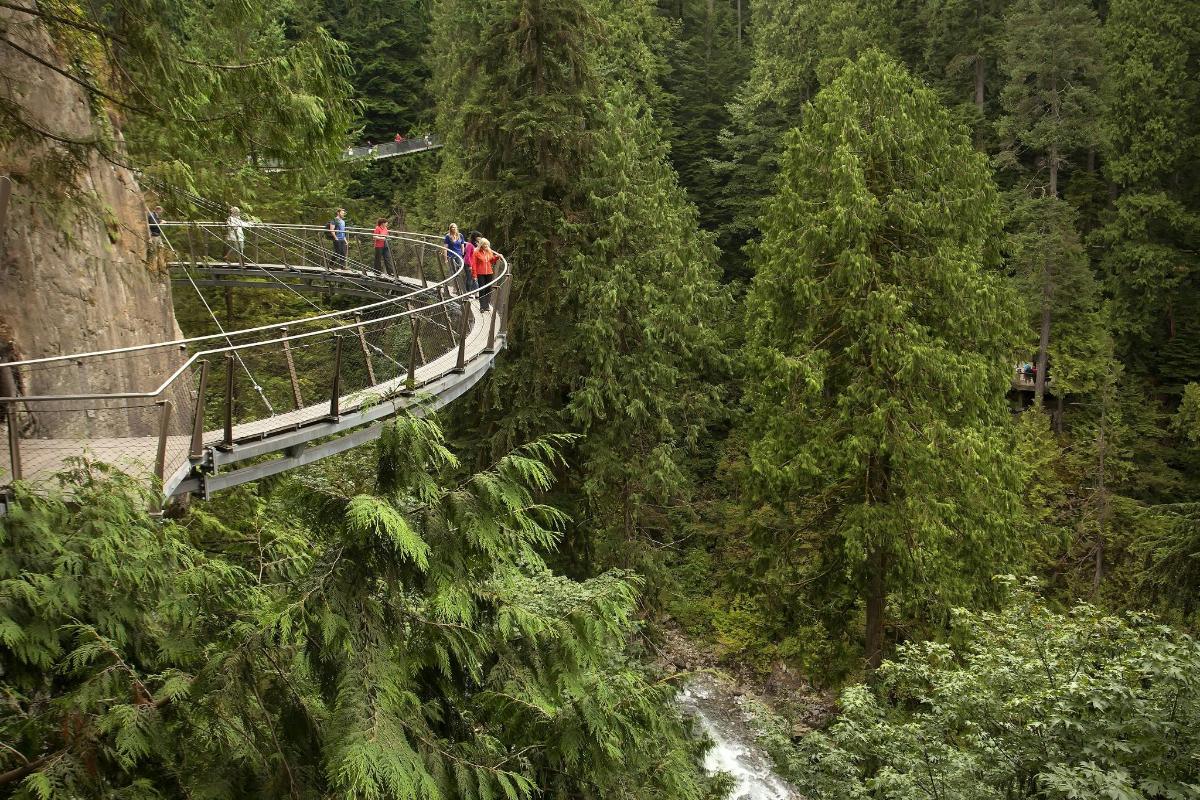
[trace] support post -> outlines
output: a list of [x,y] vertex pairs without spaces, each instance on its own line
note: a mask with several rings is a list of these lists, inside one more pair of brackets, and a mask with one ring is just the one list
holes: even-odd
[[[7,439],[12,477],[13,481],[22,479],[22,471],[19,442],[19,408],[18,401],[14,399],[5,403],[5,411],[7,426]],[[16,380],[11,367],[3,366],[0,370],[0,395],[11,397],[17,397]]]
[[371,387],[378,383],[376,377],[370,352],[366,338],[361,316],[356,313],[355,318],[357,325],[357,335],[364,357]]
[[226,450],[233,449],[233,423],[234,387],[235,372],[234,367],[234,357],[232,353],[226,353],[226,377],[224,419],[224,433],[221,447]]
[[281,332],[283,340],[283,347],[287,364],[295,409],[298,410],[303,407],[303,403],[296,370],[288,336],[288,327],[282,327]]
[[427,280],[424,269],[424,261],[425,245],[423,242],[420,246],[419,254],[416,262],[417,272],[417,276],[420,281],[423,288],[428,286]]
[[411,334],[410,353],[408,367],[408,372],[405,384],[405,391],[410,392],[414,391],[416,387],[416,378],[415,374],[417,367],[418,347],[420,328],[420,319],[414,314],[410,316],[411,330]]
[[159,409],[160,417],[159,424],[158,441],[155,464],[155,474],[161,488],[165,480],[167,441],[169,433],[172,405],[169,400],[160,400],[155,402]]
[[200,366],[200,374],[194,414],[191,441],[189,452],[190,457],[194,459],[202,458],[203,452],[203,440],[205,400],[208,380],[209,362],[206,358],[199,362]]
[[466,363],[466,344],[468,335],[470,314],[470,305],[469,300],[463,299],[461,306],[462,309],[461,316],[457,363],[454,372],[464,372]]
[[500,311],[499,302],[493,304],[490,316],[488,339],[484,352],[489,353],[494,353],[497,327],[497,321]]
[[331,388],[329,417],[334,420],[338,419],[340,415],[340,388],[341,380],[340,376],[341,368],[343,344],[343,336],[339,334],[335,334],[335,348],[334,369]]
[[502,311],[503,317],[501,328],[501,333],[507,341],[510,313],[509,298],[512,282],[511,268],[506,276],[501,295],[499,306]]

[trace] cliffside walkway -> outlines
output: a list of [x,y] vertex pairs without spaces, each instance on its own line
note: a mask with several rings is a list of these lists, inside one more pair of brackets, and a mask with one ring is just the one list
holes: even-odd
[[[348,258],[336,258],[323,228],[317,226],[257,224],[244,229],[244,248],[231,248],[225,223],[164,223],[165,238],[174,246],[159,263],[170,270],[175,291],[195,291],[210,311],[220,310],[222,289],[229,306],[285,296],[292,307],[310,306],[305,313],[270,325],[104,351],[0,364],[0,488],[17,479],[39,482],[88,461],[108,463],[133,474],[153,474],[164,496],[209,493],[307,464],[377,438],[384,420],[401,413],[425,414],[458,398],[482,378],[505,343],[511,271],[503,258],[492,281],[471,289],[461,259],[442,248],[440,238],[415,234],[389,235],[390,267],[375,271],[372,231],[350,227]],[[481,310],[479,294],[490,291],[491,310]],[[322,307],[312,302],[317,294],[332,301]]]

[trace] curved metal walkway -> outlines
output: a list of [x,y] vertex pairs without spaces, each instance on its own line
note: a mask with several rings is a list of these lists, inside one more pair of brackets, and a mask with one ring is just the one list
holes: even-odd
[[[243,242],[232,241],[225,223],[164,223],[164,232],[175,248],[168,264],[176,291],[197,292],[210,313],[224,289],[227,301],[248,297],[312,311],[271,325],[105,351],[0,364],[1,436],[0,487],[15,479],[42,481],[87,459],[112,464],[132,474],[154,474],[165,496],[193,493],[204,495],[309,463],[377,438],[384,420],[403,412],[425,414],[461,396],[487,372],[505,341],[510,270],[502,258],[492,280],[472,289],[461,262],[434,237],[409,234],[388,236],[389,259],[376,272],[372,231],[351,228],[346,258],[334,253],[323,227],[255,224],[242,230]],[[490,295],[491,310],[481,309],[480,294]],[[324,308],[312,300],[322,294],[330,301]]]

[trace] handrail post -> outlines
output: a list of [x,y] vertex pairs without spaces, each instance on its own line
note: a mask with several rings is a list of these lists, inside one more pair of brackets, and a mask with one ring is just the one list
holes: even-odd
[[193,423],[191,441],[189,452],[191,458],[197,459],[203,456],[204,407],[208,380],[209,362],[206,358],[200,361],[200,374]]
[[420,244],[419,254],[416,261],[417,271],[417,276],[421,283],[422,288],[426,288],[428,284],[424,268],[425,242]]
[[405,384],[405,391],[410,393],[414,391],[416,387],[416,375],[418,352],[418,347],[420,328],[420,319],[416,314],[410,315],[411,333],[410,353],[408,367],[408,372]]
[[[12,480],[20,480],[22,476],[22,470],[19,441],[19,408],[17,399],[5,403],[5,412],[7,427],[7,438],[12,476]],[[0,370],[0,394],[12,397],[17,397],[16,380],[12,373],[12,368],[4,365]]]
[[160,488],[165,482],[166,459],[167,443],[170,427],[170,420],[172,408],[172,402],[164,399],[155,402],[160,411],[158,440],[155,464],[155,475],[159,482]]
[[504,284],[502,288],[499,306],[502,310],[503,315],[503,319],[501,327],[501,334],[507,341],[510,313],[509,298],[512,282],[511,266],[506,275]]
[[[488,353],[492,353],[496,352],[495,344],[497,329],[497,321],[502,309],[504,297],[502,288],[492,305],[491,316],[489,323],[489,331],[487,345],[484,352]],[[508,285],[505,281],[504,286]]]
[[232,353],[226,353],[226,377],[224,419],[224,433],[221,447],[226,450],[233,449],[233,417],[234,395],[234,380],[235,376],[234,363],[234,357]]
[[339,334],[335,334],[335,348],[334,369],[331,388],[329,418],[336,420],[340,417],[340,388],[341,380],[340,376],[342,359],[343,343],[343,336]]
[[468,299],[462,300],[462,307],[460,327],[460,335],[458,349],[457,363],[454,372],[465,372],[466,358],[466,345],[469,327],[470,304]]
[[288,327],[281,328],[281,337],[283,340],[283,347],[287,364],[295,409],[298,410],[302,408],[303,404],[296,370],[288,336]]
[[364,356],[371,387],[377,384],[376,377],[362,321],[361,314],[354,314],[357,325],[357,334],[362,352]]

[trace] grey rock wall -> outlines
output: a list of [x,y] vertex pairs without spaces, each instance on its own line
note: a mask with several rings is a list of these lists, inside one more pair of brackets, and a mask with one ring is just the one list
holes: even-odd
[[[144,199],[133,172],[103,157],[90,143],[105,135],[120,148],[120,120],[92,103],[85,89],[10,47],[0,47],[0,98],[22,121],[6,120],[0,134],[0,172],[13,178],[13,193],[0,245],[0,360],[12,361],[107,349],[179,338],[168,275],[148,257]],[[77,365],[22,369],[17,378],[23,395],[152,391],[185,357],[178,349],[161,349],[148,354]],[[34,17],[0,7],[0,28],[6,37],[50,63],[66,70],[69,58]],[[88,427],[108,429],[113,435],[144,434],[128,415],[100,412],[86,417]],[[38,414],[36,405],[29,406],[40,436],[52,435],[65,414]]]

